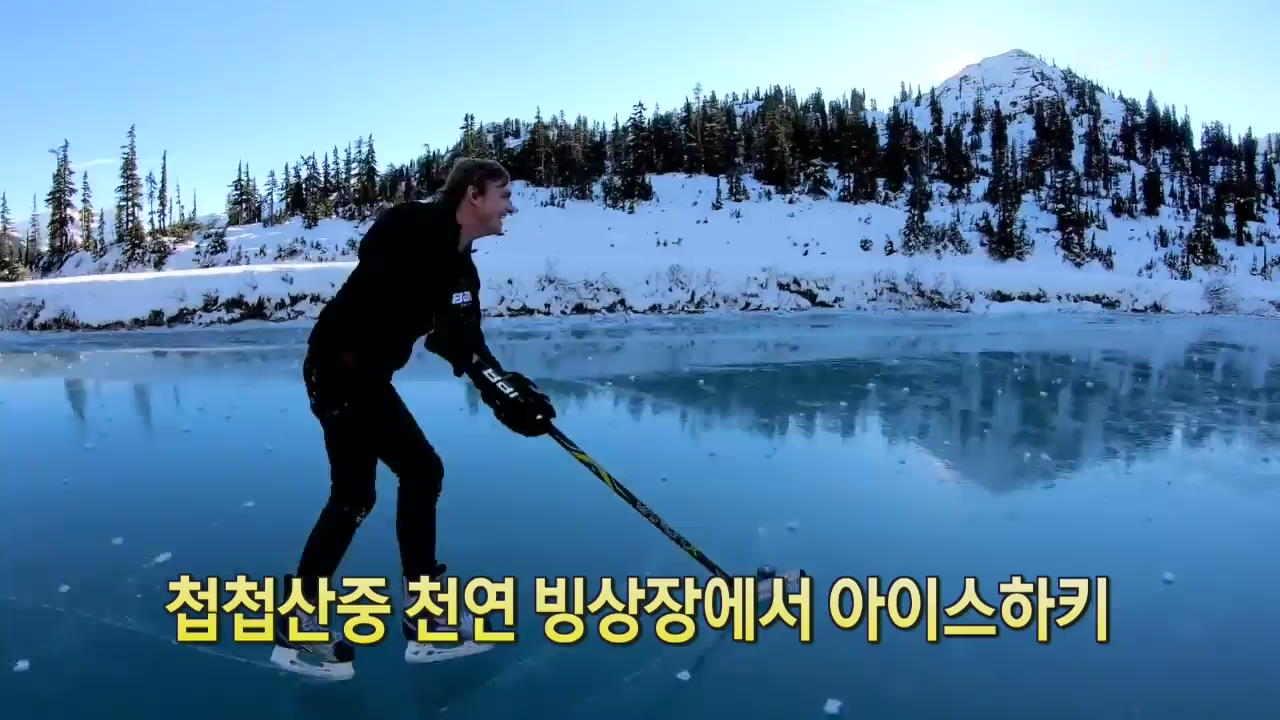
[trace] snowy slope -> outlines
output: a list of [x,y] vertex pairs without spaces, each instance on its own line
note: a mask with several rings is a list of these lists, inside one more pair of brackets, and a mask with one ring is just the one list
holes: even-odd
[[[1280,224],[1273,209],[1265,214],[1272,243],[1264,248],[1217,242],[1226,267],[1208,272],[1196,267],[1192,281],[1173,280],[1162,259],[1177,246],[1159,247],[1154,238],[1160,225],[1173,235],[1191,230],[1191,221],[1166,206],[1159,217],[1118,218],[1106,213],[1107,229],[1089,229],[1085,237],[1116,253],[1113,271],[1092,262],[1079,270],[1063,261],[1055,247],[1055,220],[1026,195],[1021,212],[1036,249],[1025,262],[998,263],[987,257],[973,223],[989,206],[979,201],[958,206],[960,226],[973,252],[941,257],[886,254],[888,239],[896,245],[906,216],[902,205],[856,204],[800,196],[764,198],[760,183],[744,178],[752,199],[713,210],[714,177],[654,176],[655,201],[640,205],[634,214],[606,209],[600,202],[567,202],[563,208],[546,203],[552,191],[516,183],[517,215],[508,219],[506,237],[481,239],[476,259],[485,287],[481,300],[490,315],[560,314],[579,312],[680,312],[718,310],[795,310],[813,307],[949,309],[980,313],[1005,309],[1109,309],[1175,312],[1238,312],[1280,316],[1280,284],[1250,274],[1252,264],[1275,257]],[[225,229],[226,252],[209,256],[207,232],[180,244],[161,272],[110,273],[116,250],[97,260],[80,253],[69,260],[58,278],[0,285],[0,324],[7,328],[114,327],[169,323],[217,323],[253,318],[280,320],[313,317],[350,271],[356,245],[367,226],[331,218],[308,230],[296,219],[277,226],[252,225]],[[1010,140],[1025,147],[1034,133],[1026,99],[1064,91],[1064,72],[1020,51],[1012,51],[967,67],[937,88],[945,119],[970,111],[980,90],[989,110],[997,99],[1010,115]],[[938,184],[928,221],[944,225],[956,212]],[[1099,93],[1104,119],[1118,126],[1123,107],[1117,99]],[[923,130],[930,126],[927,92],[919,105],[905,104]],[[972,186],[971,197],[980,197],[985,180]],[[1077,165],[1084,146],[1076,143]],[[1262,225],[1249,229],[1259,238]]]
[[[1156,255],[1149,235],[1158,221],[1171,228],[1181,224],[1173,216],[1132,221],[1114,220],[1097,238],[1117,251],[1115,271],[1093,264],[1078,270],[1059,258],[1047,234],[1036,232],[1037,248],[1027,262],[999,264],[985,256],[974,231],[964,233],[976,250],[967,256],[885,256],[885,238],[894,237],[906,217],[902,209],[805,198],[731,203],[712,211],[715,178],[669,175],[654,178],[658,200],[629,214],[589,203],[569,203],[563,208],[541,206],[550,191],[518,184],[514,199],[521,212],[508,219],[505,237],[480,239],[476,259],[484,286],[481,302],[490,315],[558,314],[599,311],[678,312],[717,310],[795,310],[813,307],[870,308],[938,308],[979,312],[1011,307],[1193,312],[1229,309],[1233,295],[1239,311],[1280,315],[1280,284],[1248,275],[1254,249],[1219,243],[1224,258],[1236,254],[1235,271],[1219,273],[1231,289],[1224,304],[1208,300],[1204,287],[1219,277],[1201,274],[1191,281],[1172,281],[1162,265],[1149,278],[1139,271]],[[359,236],[362,227],[331,219],[308,231],[296,220],[276,227],[247,226],[227,230],[230,266],[192,269],[195,246],[183,246],[172,260],[173,270],[73,276],[0,285],[0,323],[9,328],[112,327],[169,322],[217,323],[245,319],[312,318],[353,267],[346,240]],[[1026,206],[1029,228],[1052,228],[1054,219]],[[276,250],[288,248],[306,246],[308,255],[277,262]],[[930,219],[944,222],[951,210],[938,206]],[[871,251],[861,250],[860,239],[871,240]],[[761,186],[746,180],[754,196]]]

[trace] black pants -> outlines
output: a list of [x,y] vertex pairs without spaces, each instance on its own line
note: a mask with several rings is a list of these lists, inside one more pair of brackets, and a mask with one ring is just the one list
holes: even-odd
[[388,378],[370,378],[343,365],[339,360],[308,353],[303,365],[304,381],[312,412],[320,422],[330,466],[330,490],[328,499],[306,542],[296,574],[308,589],[314,589],[320,577],[332,578],[362,521],[374,507],[377,461],[382,460],[398,478],[396,529],[403,573],[410,578],[433,574],[436,564],[436,504],[442,488],[443,464]]

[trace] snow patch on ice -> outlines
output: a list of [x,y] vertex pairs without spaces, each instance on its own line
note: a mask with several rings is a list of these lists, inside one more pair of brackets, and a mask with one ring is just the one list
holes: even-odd
[[149,567],[166,562],[172,558],[173,554],[172,552],[163,552],[155,557],[143,567]]
[[690,680],[691,676],[690,672],[687,670],[682,670],[676,674],[677,678],[682,681],[686,681]]
[[839,700],[832,698],[826,700],[823,709],[824,713],[828,715],[835,715],[839,713],[843,703]]
[[29,660],[25,659],[21,659],[16,662],[12,668],[14,672],[24,672],[29,670],[30,666]]

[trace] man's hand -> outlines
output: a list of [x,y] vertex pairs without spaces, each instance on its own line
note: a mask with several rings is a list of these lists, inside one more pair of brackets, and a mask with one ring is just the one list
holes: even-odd
[[476,364],[467,372],[480,392],[482,399],[494,412],[496,418],[511,430],[527,437],[537,437],[550,431],[550,423],[557,415],[547,396],[538,390],[535,384],[520,373],[503,371]]

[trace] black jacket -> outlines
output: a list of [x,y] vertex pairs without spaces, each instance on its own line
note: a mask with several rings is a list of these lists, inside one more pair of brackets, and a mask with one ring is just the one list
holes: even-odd
[[385,210],[367,231],[357,251],[358,263],[334,297],[322,310],[308,340],[311,352],[325,359],[346,355],[360,373],[388,379],[409,361],[418,339],[428,335],[427,349],[447,359],[456,369],[474,353],[500,370],[481,333],[480,282],[470,251],[458,250],[460,231],[453,210],[440,202],[409,201]]

